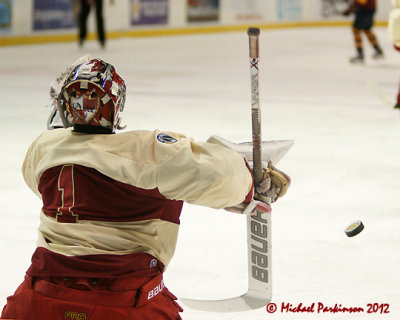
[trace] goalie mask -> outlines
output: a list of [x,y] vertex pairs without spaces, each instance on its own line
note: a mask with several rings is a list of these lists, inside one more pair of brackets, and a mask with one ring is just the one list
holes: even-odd
[[78,65],[74,68],[65,81],[58,97],[58,107],[60,116],[65,128],[73,126],[75,131],[91,133],[114,133],[117,129],[121,129],[120,122],[119,112],[123,111],[125,100],[126,88],[123,80],[116,72],[113,66],[99,59],[94,59]]

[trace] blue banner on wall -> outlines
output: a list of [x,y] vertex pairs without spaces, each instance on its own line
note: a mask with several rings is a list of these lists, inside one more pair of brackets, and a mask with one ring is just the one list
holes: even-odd
[[12,13],[11,15],[12,9],[12,0],[0,0],[0,30],[9,30],[11,26],[12,18]]
[[33,21],[33,30],[61,29],[68,28],[75,28],[75,21],[71,5],[71,0],[34,0]]
[[131,25],[148,24],[166,24],[168,19],[168,0],[131,0]]
[[278,20],[291,21],[298,21],[302,20],[302,0],[277,0],[277,14]]

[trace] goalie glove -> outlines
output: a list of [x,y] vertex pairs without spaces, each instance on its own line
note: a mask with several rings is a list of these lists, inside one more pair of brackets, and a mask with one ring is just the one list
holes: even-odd
[[249,215],[253,215],[257,211],[264,213],[271,212],[272,210],[270,204],[277,201],[277,199],[284,196],[291,184],[291,180],[289,176],[272,165],[272,161],[268,161],[268,166],[263,168],[263,178],[261,182],[254,187],[255,191],[253,199],[248,203],[243,202],[234,206],[225,208],[225,210],[236,213],[241,213]]
[[283,197],[286,193],[291,184],[291,180],[289,176],[280,170],[273,166],[270,160],[267,167],[263,169],[263,179],[259,184],[255,186],[255,194],[254,198],[263,202],[270,204],[275,202],[278,198]]

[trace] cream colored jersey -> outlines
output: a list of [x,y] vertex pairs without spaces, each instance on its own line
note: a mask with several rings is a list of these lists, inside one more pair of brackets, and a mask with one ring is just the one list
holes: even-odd
[[[23,166],[23,173],[26,183],[43,201],[38,244],[40,255],[51,255],[75,258],[93,256],[94,262],[97,255],[116,256],[120,259],[138,253],[144,253],[156,258],[167,266],[174,253],[179,225],[179,217],[183,202],[215,208],[222,208],[235,205],[252,198],[252,177],[243,157],[234,151],[212,143],[196,142],[182,134],[158,131],[134,131],[116,134],[86,134],[76,133],[69,129],[57,129],[44,132],[33,142],[28,151]],[[44,267],[32,266],[36,271]],[[43,259],[36,257],[38,261]]]

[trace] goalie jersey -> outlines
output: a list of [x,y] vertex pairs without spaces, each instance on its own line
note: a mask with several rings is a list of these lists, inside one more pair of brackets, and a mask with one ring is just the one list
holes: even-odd
[[23,175],[27,184],[43,202],[41,213],[37,248],[32,257],[32,263],[27,273],[31,276],[42,277],[79,277],[114,278],[156,267],[163,271],[174,254],[183,202],[215,208],[223,208],[250,201],[253,195],[253,183],[251,174],[243,157],[236,152],[215,144],[204,142],[198,143],[181,134],[157,131],[134,131],[116,134],[88,134],[76,133],[71,128],[50,130],[43,133],[33,142],[28,151],[23,164]]

